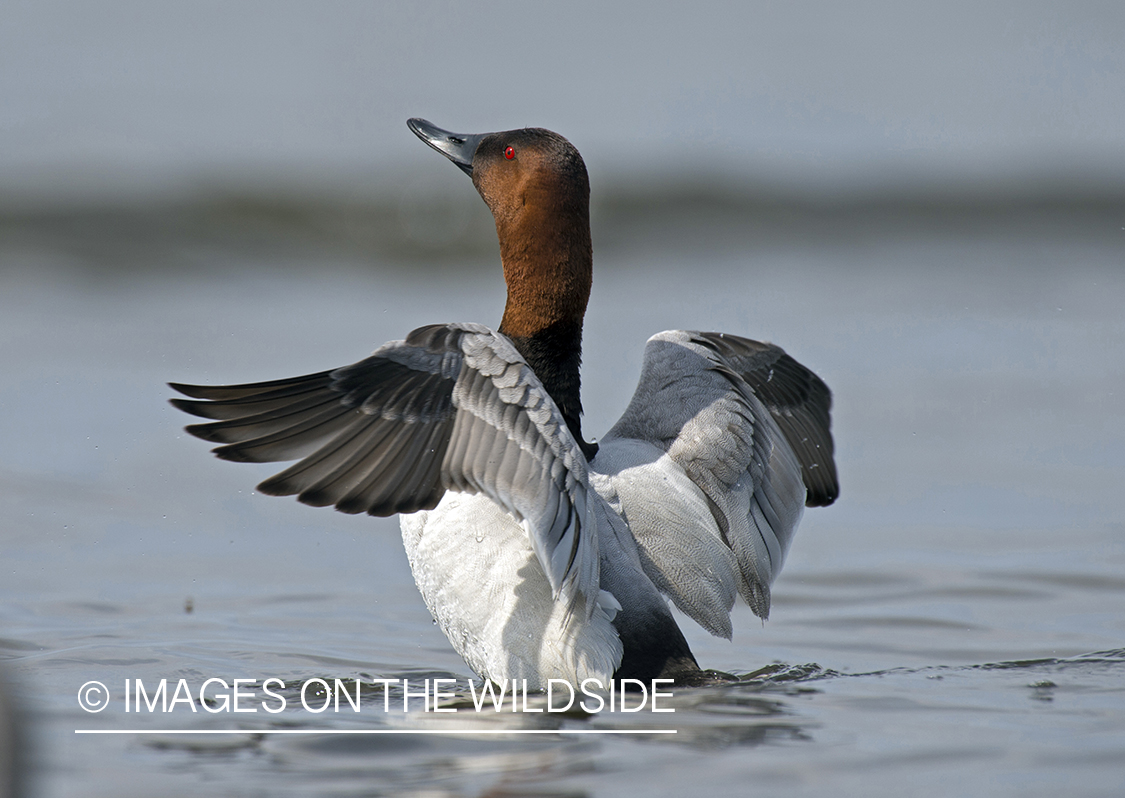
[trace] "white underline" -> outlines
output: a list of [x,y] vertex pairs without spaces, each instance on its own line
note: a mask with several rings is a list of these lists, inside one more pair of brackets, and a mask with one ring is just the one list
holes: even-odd
[[675,734],[679,731],[674,729],[447,729],[375,729],[357,730],[335,729],[207,729],[203,730],[179,729],[76,729],[74,734],[153,734],[176,735],[225,734],[251,735],[266,734],[467,734],[493,735],[522,734]]

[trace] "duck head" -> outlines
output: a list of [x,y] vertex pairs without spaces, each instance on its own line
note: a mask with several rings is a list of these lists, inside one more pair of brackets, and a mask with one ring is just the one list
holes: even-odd
[[410,119],[407,126],[421,139],[467,173],[494,216],[507,289],[507,300],[499,331],[512,340],[557,403],[575,437],[589,458],[597,448],[583,441],[580,430],[581,403],[579,397],[582,323],[589,297],[592,280],[592,248],[590,235],[588,174],[580,154],[564,137],[543,128],[528,128],[484,134],[458,134],[437,127],[426,120]]
[[418,137],[444,155],[472,178],[474,184],[496,219],[502,242],[505,236],[517,233],[521,226],[536,225],[541,234],[545,227],[573,228],[584,217],[588,227],[589,187],[587,171],[579,153],[565,138],[551,131],[539,128],[529,128],[486,134],[458,134],[443,130],[423,120],[411,119],[408,124]]

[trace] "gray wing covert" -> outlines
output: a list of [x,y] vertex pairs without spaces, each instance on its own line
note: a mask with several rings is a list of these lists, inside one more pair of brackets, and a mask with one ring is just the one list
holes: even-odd
[[[482,325],[448,324],[418,328],[404,340],[386,344],[369,357],[350,366],[286,380],[231,386],[171,386],[192,399],[171,399],[180,410],[214,421],[187,427],[190,434],[221,445],[213,450],[220,458],[241,462],[268,462],[298,459],[297,463],[261,483],[257,489],[269,495],[295,495],[303,503],[383,516],[434,508],[447,490],[485,494],[525,524],[534,550],[554,590],[569,601],[598,594],[596,527],[588,497],[586,462],[556,406],[510,341]],[[592,612],[596,601],[586,600],[585,612]]]

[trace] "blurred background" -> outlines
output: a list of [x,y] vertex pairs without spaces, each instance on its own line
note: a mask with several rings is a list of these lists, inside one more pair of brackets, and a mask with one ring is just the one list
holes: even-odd
[[897,3],[701,3],[691,6],[575,2],[563,7],[496,3],[254,3],[16,2],[7,4],[0,32],[0,194],[7,221],[105,209],[136,214],[222,199],[369,202],[381,207],[420,181],[429,154],[404,132],[404,119],[420,115],[452,130],[485,131],[533,125],[560,130],[583,151],[601,201],[652,198],[652,186],[684,185],[716,197],[799,203],[903,200],[954,202],[1118,199],[1125,174],[1125,103],[1121,103],[1125,10],[1115,2],[953,2],[940,7]]
[[[1125,6],[1119,2],[498,3],[8,2],[0,13],[0,581],[0,650],[33,725],[26,768],[45,795],[245,794],[370,793],[374,786],[468,796],[505,784],[517,794],[557,795],[528,773],[537,769],[574,794],[647,795],[751,781],[795,793],[936,794],[1118,794],[1125,737],[1120,661],[1125,660],[1125,528],[1119,498],[1125,472]],[[167,406],[167,381],[218,383],[272,379],[343,365],[427,322],[499,320],[504,298],[492,219],[466,177],[407,131],[412,115],[461,133],[540,125],[561,132],[581,150],[592,178],[595,275],[584,350],[585,431],[594,438],[610,427],[631,396],[645,339],[663,328],[714,329],[779,343],[835,390],[834,424],[843,495],[833,508],[807,512],[764,625],[737,606],[733,645],[684,626],[703,665],[743,673],[770,662],[807,663],[817,688],[766,686],[767,698],[699,712],[681,706],[679,749],[613,741],[585,746],[397,741],[389,747],[239,740],[214,759],[198,743],[74,737],[74,728],[140,724],[134,716],[80,713],[73,694],[88,679],[383,675],[468,672],[432,623],[413,586],[393,519],[354,518],[252,493],[271,469],[219,462],[180,431],[187,418]],[[877,671],[878,680],[821,678]]]

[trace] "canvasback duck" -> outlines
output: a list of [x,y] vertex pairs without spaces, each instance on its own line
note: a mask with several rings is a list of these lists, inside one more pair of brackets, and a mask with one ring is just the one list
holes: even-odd
[[541,128],[462,136],[412,118],[409,129],[467,173],[494,216],[508,298],[498,330],[470,322],[423,326],[353,365],[291,379],[217,387],[171,384],[190,399],[171,400],[181,410],[213,421],[186,427],[191,434],[216,443],[219,458],[243,462],[299,461],[257,486],[260,491],[350,513],[401,514],[402,537],[416,583],[432,615],[466,663],[485,680],[527,679],[528,689],[543,689],[549,680],[674,678],[680,684],[707,682],[670,610],[669,601],[711,633],[731,638],[730,612],[738,593],[763,620],[769,613],[771,584],[779,571],[804,507],[831,505],[838,493],[829,415],[832,395],[823,381],[776,346],[720,333],[664,331],[648,340],[637,390],[620,421],[595,445],[582,437],[579,369],[582,326],[592,279],[588,176],[582,157],[564,137]]

